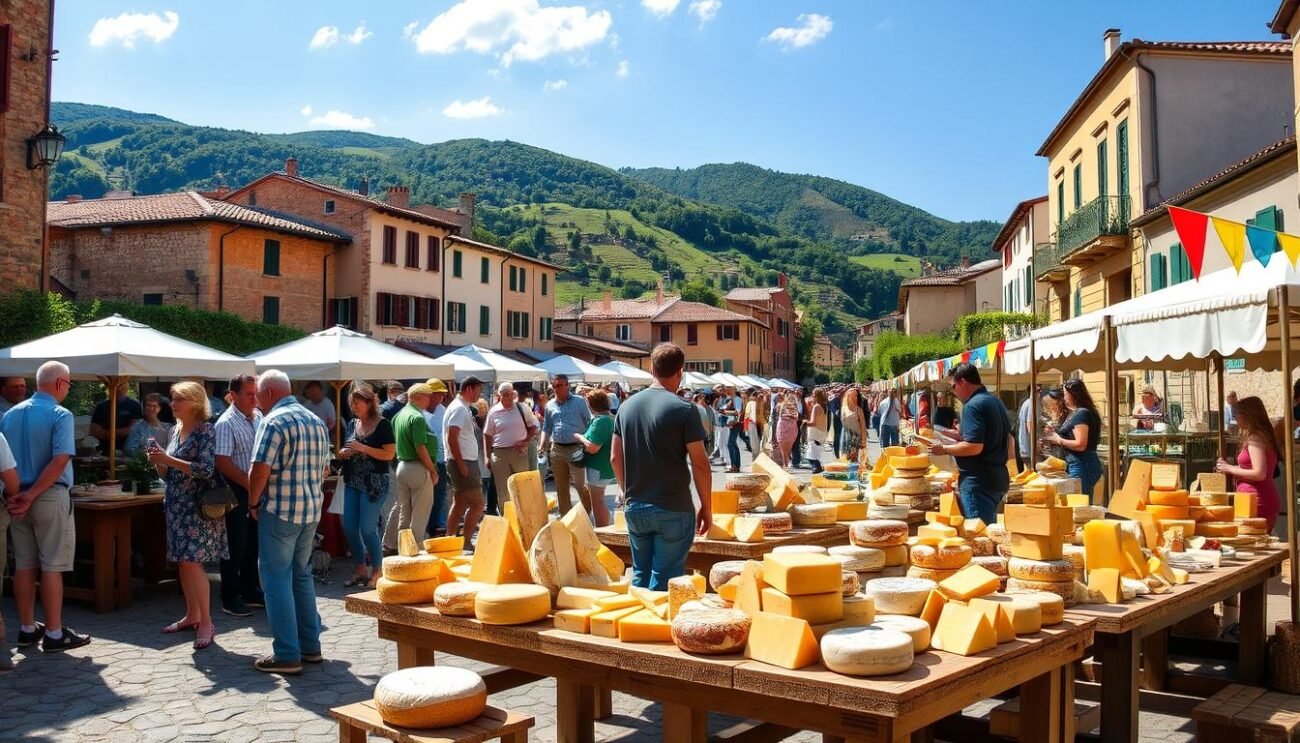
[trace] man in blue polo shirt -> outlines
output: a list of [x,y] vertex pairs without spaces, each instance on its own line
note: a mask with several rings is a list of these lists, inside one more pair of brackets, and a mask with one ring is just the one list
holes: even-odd
[[963,514],[968,518],[979,518],[990,524],[996,521],[997,507],[1009,489],[1009,474],[1006,464],[1013,452],[1008,413],[1003,403],[983,387],[978,370],[972,364],[964,362],[957,365],[950,374],[953,392],[963,404],[960,442],[952,444],[936,444],[931,449],[931,455],[954,455],[959,471],[959,497]]

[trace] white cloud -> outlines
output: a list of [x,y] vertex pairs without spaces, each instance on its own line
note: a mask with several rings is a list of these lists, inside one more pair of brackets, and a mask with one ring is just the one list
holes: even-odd
[[546,81],[543,87],[544,91],[558,91],[566,89],[568,86],[567,80],[563,79],[558,79],[560,80]]
[[362,23],[356,27],[352,33],[348,35],[347,40],[350,44],[357,45],[374,35],[374,34],[366,29],[364,23]]
[[[335,110],[330,110],[323,114],[310,119],[309,123],[314,126],[341,129],[359,129],[363,130],[375,128],[374,120],[367,116],[359,117],[346,112]],[[310,105],[303,109],[304,116],[310,116]]]
[[413,36],[417,51],[424,54],[447,54],[465,51],[499,56],[501,66],[508,67],[515,61],[537,61],[555,54],[580,50],[605,40],[612,24],[612,15],[606,10],[591,12],[584,6],[540,7],[537,0],[463,0],[439,15]]
[[779,44],[787,51],[812,45],[824,38],[830,33],[833,27],[832,21],[827,15],[811,14],[799,14],[796,20],[801,25],[794,27],[778,27],[771,31],[763,40]]
[[356,46],[374,34],[368,31],[363,23],[357,26],[351,33],[344,35],[337,26],[323,26],[316,31],[309,45],[310,50],[324,50],[335,46],[338,42],[343,41]]
[[505,110],[492,103],[488,95],[480,99],[469,101],[456,100],[443,109],[442,114],[450,118],[459,119],[473,119],[498,116],[502,114]]
[[651,13],[660,17],[665,17],[671,15],[679,4],[680,0],[641,0],[641,4]]
[[626,59],[619,62],[616,72],[617,77],[624,79],[628,77],[630,73],[629,63]]
[[416,20],[404,25],[402,32],[402,37],[406,39],[412,39],[414,36],[420,25],[420,20]]
[[308,104],[303,106],[300,110],[300,113],[305,117],[310,117],[313,112],[312,106]]
[[696,16],[702,25],[714,19],[718,13],[722,5],[722,0],[693,0],[687,11]]
[[91,47],[102,47],[119,42],[125,49],[133,49],[137,40],[147,39],[156,43],[160,43],[174,35],[179,25],[179,15],[172,11],[166,11],[161,15],[154,13],[124,13],[112,18],[102,18],[96,21],[88,37]]

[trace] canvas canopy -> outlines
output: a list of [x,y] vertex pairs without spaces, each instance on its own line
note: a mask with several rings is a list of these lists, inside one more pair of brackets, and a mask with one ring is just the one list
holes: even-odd
[[259,371],[278,369],[295,379],[336,381],[362,379],[452,378],[453,366],[336,325],[300,339],[249,355]]
[[594,365],[580,359],[566,355],[557,355],[549,359],[538,363],[536,367],[543,370],[552,378],[557,375],[565,375],[570,381],[591,384],[619,383],[625,381],[625,376],[615,371]]
[[[476,376],[486,382],[527,382],[539,384],[546,383],[549,379],[548,373],[543,369],[520,362],[491,350],[475,345],[466,345],[435,360],[455,365],[455,373],[458,383],[471,375]],[[471,364],[465,364],[464,359],[470,360]]]
[[648,372],[621,361],[614,360],[602,365],[600,367],[620,375],[628,386],[635,388],[650,386],[654,381],[654,377]]
[[739,378],[746,383],[749,387],[766,390],[771,388],[770,383],[762,378],[754,375],[740,375]]

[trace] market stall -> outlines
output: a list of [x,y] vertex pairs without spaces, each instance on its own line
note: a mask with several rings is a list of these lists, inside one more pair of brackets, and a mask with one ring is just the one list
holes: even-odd
[[564,375],[573,383],[598,384],[623,383],[627,380],[623,375],[615,371],[594,365],[575,357],[564,355],[558,355],[536,364],[537,368],[545,371],[551,380],[558,375]]
[[654,377],[648,372],[621,361],[614,360],[600,366],[600,368],[608,370],[620,375],[624,379],[627,386],[634,389],[647,387],[654,383]]
[[[540,385],[548,382],[550,376],[546,370],[520,362],[490,349],[471,344],[437,358],[436,361],[454,365],[457,383],[469,376],[476,376],[486,383],[512,382],[513,383],[526,382]],[[469,360],[473,364],[467,364],[464,360]]]
[[[786,532],[768,535],[760,542],[752,543],[696,537],[693,541],[687,557],[686,569],[700,571],[706,574],[716,563],[733,560],[761,560],[763,556],[779,546],[800,545],[817,545],[826,546],[848,544],[848,527],[842,523],[825,527],[796,528]],[[630,537],[626,529],[608,526],[595,529],[601,542],[627,563],[631,561]]]

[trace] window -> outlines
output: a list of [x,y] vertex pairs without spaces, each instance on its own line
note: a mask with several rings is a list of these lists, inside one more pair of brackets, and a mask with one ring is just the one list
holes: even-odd
[[1032,310],[1033,300],[1034,302],[1033,291],[1034,285],[1032,273],[1032,266],[1026,266],[1024,270],[1024,302],[1026,308]]
[[723,341],[728,340],[739,340],[739,324],[719,324],[716,326],[717,340]]
[[549,275],[544,273],[541,276],[541,295],[545,297],[548,293],[548,283]]
[[435,236],[427,236],[426,241],[426,270],[433,272],[437,272],[440,268],[441,246],[441,239]]
[[405,248],[405,267],[410,268],[419,269],[419,258],[420,248],[419,233],[412,231],[406,231],[405,236],[406,245]]
[[280,312],[280,301],[278,297],[266,296],[263,300],[263,317],[262,322],[266,324],[273,325],[279,324]]
[[1073,200],[1074,208],[1077,209],[1082,205],[1082,167],[1081,163],[1076,163],[1073,170],[1073,180],[1074,198]]
[[1150,269],[1150,274],[1148,283],[1149,291],[1157,291],[1168,286],[1167,261],[1167,256],[1164,254],[1152,254],[1149,261]]
[[481,283],[486,284],[490,282],[490,260],[486,257],[481,257]]
[[334,214],[336,209],[336,202],[333,200],[325,200],[323,207],[323,213],[328,215],[329,214]]
[[509,287],[510,291],[518,291],[518,269],[514,266],[510,266],[509,273]]
[[[531,317],[529,313],[510,311],[507,314],[507,332],[509,337],[514,338],[528,338],[530,333]],[[546,327],[543,322],[540,327],[543,333]]]
[[553,318],[539,318],[539,340],[548,341],[553,339]]
[[671,342],[671,325],[660,325],[659,332],[659,342],[664,343]]
[[269,276],[280,276],[280,243],[278,240],[268,239],[264,241],[264,259],[263,274]]
[[1129,196],[1129,159],[1128,126],[1127,119],[1118,124],[1116,129],[1117,149],[1117,192],[1122,197]]
[[[870,336],[874,334],[874,326],[869,324],[865,326],[864,332],[866,336]],[[778,323],[784,322],[779,320],[778,320]]]
[[1178,242],[1170,247],[1169,258],[1169,285],[1175,285],[1189,280],[1193,278],[1189,259],[1185,249]]
[[586,336],[590,337],[594,336],[594,326],[590,325],[586,325]]
[[429,329],[437,331],[440,327],[440,318],[441,302],[437,299],[426,299],[428,320],[429,322]]
[[630,324],[618,324],[616,328],[615,336],[617,341],[630,341]]
[[[1277,231],[1283,231],[1283,213],[1275,206],[1270,206],[1258,211],[1253,219],[1248,219],[1246,224],[1251,224],[1266,229]],[[1276,252],[1278,246],[1275,240],[1274,248]]]
[[490,308],[485,305],[480,305],[479,330],[480,335],[491,335],[490,316]]
[[447,329],[452,332],[461,333],[466,333],[466,305],[463,303],[448,301],[446,310],[447,322]]
[[1108,195],[1108,178],[1107,174],[1108,152],[1108,147],[1107,140],[1103,139],[1097,143],[1097,166],[1098,192],[1099,196],[1104,197]]
[[147,293],[142,295],[142,304],[148,306],[161,306],[163,303],[163,293]]
[[1073,297],[1073,316],[1077,317],[1082,315],[1082,301],[1081,288],[1076,288]]
[[341,326],[355,330],[357,326],[357,320],[358,302],[356,297],[348,297],[344,298],[330,298],[327,308],[327,327]]
[[695,324],[688,324],[687,329],[687,341],[688,345],[698,345],[698,326]]
[[527,284],[526,269],[520,266],[519,270],[518,291],[522,293],[527,291]]
[[462,267],[463,255],[461,250],[453,250],[453,264],[452,273],[454,278],[462,278]]
[[718,361],[686,361],[683,369],[689,371],[694,371],[709,374],[716,373],[722,369]]
[[397,238],[397,231],[396,227],[390,226],[383,227],[382,248],[382,262],[385,264],[396,265],[397,259],[396,248]]
[[1064,180],[1058,182],[1057,187],[1057,224],[1058,228],[1064,222],[1065,194],[1065,189]]

